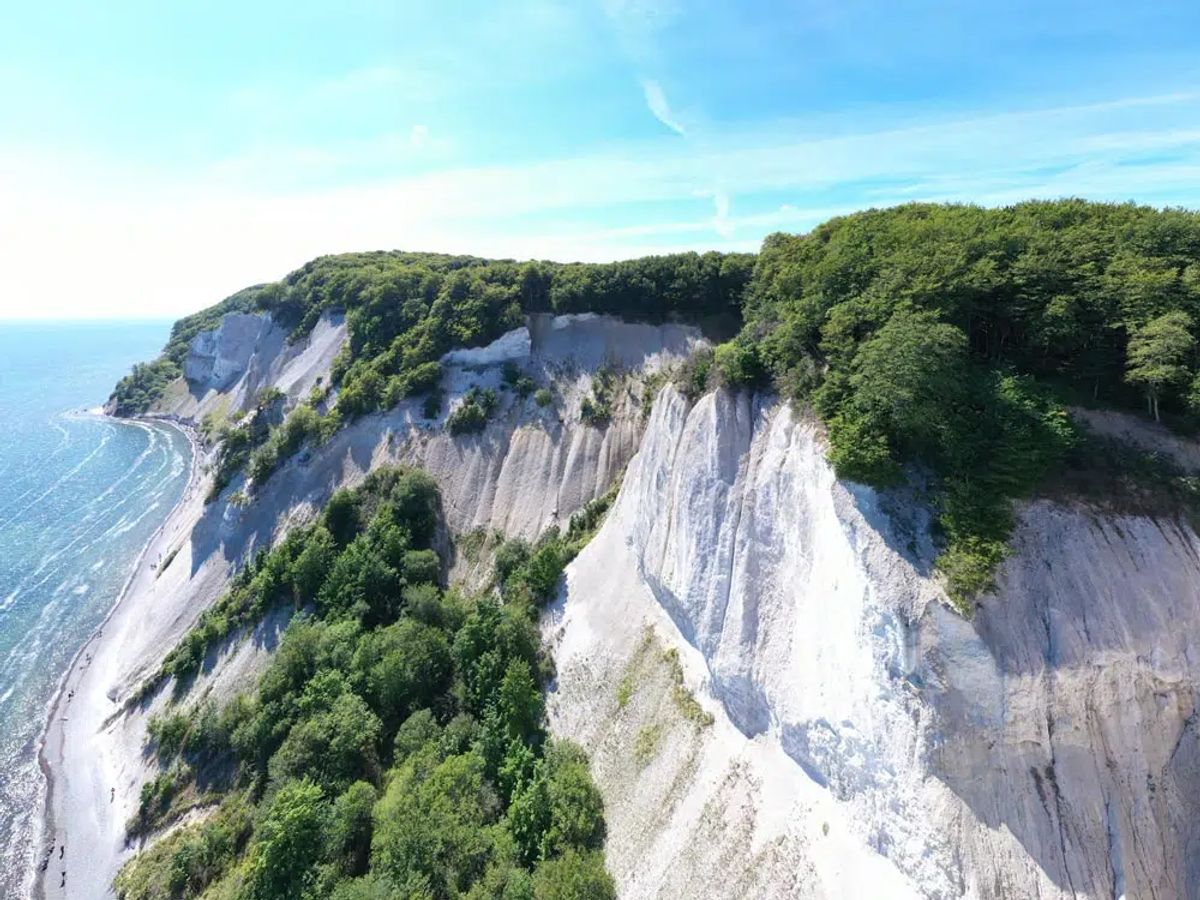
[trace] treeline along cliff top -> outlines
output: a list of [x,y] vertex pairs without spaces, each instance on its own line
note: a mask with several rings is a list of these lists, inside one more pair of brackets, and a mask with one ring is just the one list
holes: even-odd
[[[714,386],[771,389],[812,409],[827,424],[831,459],[842,477],[883,487],[920,472],[942,536],[941,567],[952,598],[967,612],[969,598],[988,587],[1013,526],[1012,500],[1035,494],[1092,448],[1065,411],[1071,403],[1137,409],[1186,431],[1200,422],[1200,361],[1195,348],[1200,320],[1200,215],[1191,211],[1063,200],[999,208],[916,204],[835,218],[804,235],[772,235],[757,255],[683,254],[596,265],[501,261],[412,253],[363,253],[319,258],[276,283],[250,288],[176,325],[163,355],[120,381],[110,403],[120,415],[144,412],[180,372],[190,338],[229,312],[261,309],[302,336],[327,309],[345,311],[350,340],[333,368],[329,395],[295,410],[274,439],[277,455],[333,432],[344,421],[438,389],[441,356],[453,347],[482,345],[520,324],[526,312],[603,313],[647,321],[740,319],[740,334],[684,367],[688,391]],[[1190,483],[1175,477],[1172,489],[1191,500]]]

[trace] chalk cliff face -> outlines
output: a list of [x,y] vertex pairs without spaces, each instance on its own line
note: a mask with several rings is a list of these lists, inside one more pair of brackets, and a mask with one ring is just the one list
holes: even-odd
[[[624,477],[618,500],[598,535],[569,568],[560,599],[545,617],[544,632],[559,675],[548,701],[551,730],[586,747],[607,805],[607,860],[625,897],[1172,897],[1200,895],[1200,752],[1194,712],[1200,661],[1200,540],[1187,525],[1040,502],[1026,506],[997,590],[968,622],[948,609],[933,570],[928,514],[911,499],[840,483],[826,461],[820,426],[775,400],[717,390],[692,404],[668,385],[646,410],[653,374],[683,359],[701,340],[692,328],[627,324],[596,316],[544,317],[484,348],[456,351],[444,359],[445,402],[435,419],[425,419],[419,400],[353,422],[323,446],[302,451],[254,489],[249,507],[203,503],[204,485],[174,515],[153,553],[172,560],[161,572],[143,572],[105,633],[120,643],[82,689],[121,702],[223,588],[239,560],[313,514],[331,492],[389,461],[422,465],[440,482],[450,531],[460,536],[477,528],[533,538]],[[306,341],[288,345],[283,330],[260,316],[234,316],[193,343],[186,372],[157,411],[192,419],[249,408],[261,387],[276,385],[295,403],[324,378],[347,333],[340,317],[326,316]],[[52,804],[64,839],[104,878],[127,855],[120,828],[151,770],[140,753],[146,716],[162,699],[138,714],[65,724],[60,779]],[[514,360],[555,398],[548,408],[508,391],[482,434],[454,437],[443,425],[471,385],[499,387],[503,361]],[[277,617],[214,655],[194,692],[227,694],[257,671],[287,617]],[[581,422],[578,409],[601,367],[621,372],[607,427]],[[80,815],[115,783],[122,786],[106,825]]]
[[[688,354],[701,339],[695,328],[628,324],[594,315],[538,319],[486,348],[460,351],[445,359],[444,404],[434,419],[425,418],[420,399],[355,421],[322,446],[303,450],[252,490],[253,502],[244,508],[229,503],[232,487],[216,502],[205,503],[208,476],[203,474],[151,543],[120,604],[88,650],[94,661],[72,680],[74,709],[50,723],[44,755],[53,776],[47,800],[51,841],[71,847],[73,871],[87,871],[87,878],[42,883],[43,896],[92,899],[104,890],[134,848],[126,843],[124,825],[137,808],[140,787],[158,773],[153,760],[143,753],[147,717],[165,706],[171,690],[162,691],[148,703],[123,712],[123,705],[225,587],[243,560],[316,512],[335,489],[359,482],[371,468],[387,463],[421,464],[441,484],[447,524],[456,535],[477,529],[534,537],[607,490],[635,451],[646,422],[642,401],[645,379]],[[329,365],[346,338],[340,317],[325,317],[307,339],[288,345],[283,329],[259,317],[238,317],[236,324],[196,337],[188,363],[189,378],[179,379],[153,412],[199,423],[203,416],[248,409],[263,386],[277,386],[293,404],[329,373]],[[288,622],[284,612],[211,652],[186,702],[226,697],[251,683]],[[505,390],[497,414],[482,433],[455,437],[446,432],[445,418],[472,385],[500,387],[504,360],[519,361],[536,384],[549,386],[554,398],[548,407]],[[618,373],[612,399],[613,421],[602,430],[580,420],[580,405],[601,366]],[[199,472],[211,461],[200,447]],[[247,358],[243,351],[253,336],[254,348]],[[469,566],[459,565],[457,574],[470,576]]]
[[184,366],[185,377],[191,382],[207,384],[218,390],[229,387],[235,379],[244,372],[256,350],[261,336],[272,327],[270,318],[263,314],[230,314],[224,316],[216,329],[200,333],[191,342]]
[[[998,591],[969,623],[948,610],[930,573],[927,522],[911,503],[837,482],[824,458],[818,428],[783,407],[717,392],[691,406],[669,389],[661,398],[605,528],[570,568],[564,598],[545,623],[560,675],[550,706],[553,729],[587,746],[609,806],[609,862],[626,896],[1195,897],[1199,759],[1194,713],[1200,609],[1200,539],[1185,525],[1037,503],[1026,508]],[[710,726],[680,714],[663,647],[681,651],[684,681],[714,718]]]
[[306,397],[319,380],[327,378],[332,361],[344,344],[347,336],[344,320],[340,314],[324,314],[305,340],[288,343],[288,330],[275,323],[265,314],[239,314],[224,315],[219,327],[199,334],[192,340],[184,365],[184,377],[174,384],[153,411],[199,421],[207,412],[225,413],[252,408],[259,390],[276,386],[293,403]]

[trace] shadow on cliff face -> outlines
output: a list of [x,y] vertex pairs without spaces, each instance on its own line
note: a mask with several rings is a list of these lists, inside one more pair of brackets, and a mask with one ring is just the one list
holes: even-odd
[[[932,749],[931,768],[984,825],[1009,832],[1048,879],[1063,893],[1101,897],[1200,897],[1200,735],[1197,728],[1197,687],[1200,677],[1200,566],[1196,557],[1196,536],[1183,524],[1138,517],[1100,517],[1082,509],[1037,502],[1023,511],[1011,558],[1001,570],[997,595],[983,599],[973,624],[953,620],[946,609],[931,612],[938,645],[932,658],[942,690],[924,695],[937,711],[942,742]],[[976,861],[984,872],[991,864],[995,879],[986,896],[1013,896],[1012,860]]]
[[198,672],[189,678],[173,682],[173,700],[178,703],[183,701],[201,677],[211,675],[227,662],[229,657],[247,642],[258,652],[272,653],[276,650],[284,632],[294,616],[301,611],[311,611],[311,606],[299,611],[292,604],[284,604],[270,609],[262,620],[249,629],[243,628],[236,630],[208,647],[202,660]]
[[[1154,759],[1159,741],[1121,740],[1119,731],[1088,701],[1089,710],[1078,719],[1052,714],[1037,724],[1041,740],[1015,740],[996,733],[973,731],[968,723],[946,723],[948,738],[934,749],[930,762],[934,774],[966,804],[974,818],[994,832],[1011,834],[1028,858],[1006,854],[1001,843],[972,847],[973,867],[979,873],[984,897],[1021,897],[1033,884],[1020,870],[1036,868],[1065,895],[1112,899],[1124,897],[1196,897],[1200,891],[1200,830],[1197,825],[1200,802],[1200,739],[1193,714],[1177,728],[1177,721],[1161,727],[1166,759]],[[1191,705],[1192,697],[1174,699]]]
[[1183,661],[1191,674],[1200,661],[1200,630],[1182,626],[1200,622],[1200,539],[1182,521],[1134,516],[1109,516],[1042,501],[1026,508],[1012,542],[1013,554],[1000,571],[998,593],[982,602],[973,624],[1003,674],[1020,675],[1092,664],[1106,651]]

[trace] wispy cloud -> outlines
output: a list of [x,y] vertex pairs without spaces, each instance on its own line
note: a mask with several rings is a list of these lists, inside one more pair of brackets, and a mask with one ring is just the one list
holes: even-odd
[[[511,165],[452,167],[412,176],[284,193],[262,189],[260,166],[289,157],[268,153],[249,167],[196,172],[188,184],[158,183],[141,171],[99,170],[93,161],[0,150],[0,244],[6,255],[0,271],[0,314],[20,312],[34,299],[41,314],[175,313],[203,306],[247,283],[275,278],[314,255],[357,249],[406,248],[527,257],[606,259],[681,248],[750,249],[771,229],[803,230],[838,212],[911,200],[964,200],[1000,204],[1035,196],[1078,196],[1200,205],[1200,97],[1134,98],[1117,103],[1053,108],[817,136],[805,122],[778,123],[757,130],[682,141],[673,135],[585,154]],[[416,133],[410,127],[385,140],[387,148],[410,147]]]
[[687,131],[672,110],[661,85],[657,81],[650,79],[642,79],[642,86],[646,104],[652,115],[668,128],[680,135],[686,135]]

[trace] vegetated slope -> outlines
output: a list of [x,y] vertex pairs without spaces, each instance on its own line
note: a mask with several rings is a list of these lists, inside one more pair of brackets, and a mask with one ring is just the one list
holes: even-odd
[[[141,688],[243,565],[308,521],[338,487],[358,484],[370,470],[395,462],[425,467],[439,481],[448,531],[464,538],[456,552],[439,542],[445,560],[466,576],[476,572],[496,547],[497,531],[534,538],[605,493],[635,449],[645,418],[646,386],[689,353],[700,339],[696,329],[678,325],[625,324],[606,317],[543,315],[486,347],[459,351],[444,357],[438,409],[428,416],[421,398],[401,402],[395,409],[358,417],[324,441],[284,460],[263,480],[250,484],[243,475],[208,504],[203,501],[213,474],[211,452],[201,451],[208,478],[172,518],[149,560],[161,551],[158,571],[144,571],[105,630],[103,640],[76,688],[74,713],[53,727],[48,755],[55,780],[51,800],[55,841],[71,845],[74,871],[89,871],[91,876],[43,886],[50,897],[88,897],[97,884],[106,883],[135,848],[152,844],[159,832],[126,844],[122,823],[136,815],[142,783],[170,784],[169,770],[143,754],[148,713],[164,711],[176,687],[145,694]],[[289,346],[277,338],[271,321],[220,328],[196,339],[184,366],[204,380],[172,385],[155,410],[196,420],[233,420],[255,408],[264,391],[276,390],[285,404],[329,372],[322,367],[341,327],[335,314],[325,314],[313,332]],[[189,705],[251,689],[296,605],[290,597],[256,627],[248,627],[261,611],[225,616],[229,608],[205,618],[205,630],[215,637],[183,702]],[[496,404],[478,432],[454,434],[448,420],[470,391],[494,391]],[[202,793],[184,788],[177,812],[199,803],[171,827],[212,813]],[[584,398],[609,410],[604,425],[583,420]],[[222,370],[220,390],[206,373],[213,356],[236,366]],[[255,329],[250,359],[241,359],[233,348],[245,346],[242,325]],[[97,795],[107,798],[111,784],[119,787],[104,816],[93,817]],[[179,866],[196,848],[179,844]],[[110,717],[114,702],[125,712]]]
[[[837,218],[802,236],[770,236],[759,255],[685,254],[601,265],[498,261],[424,254],[378,253],[325,257],[252,294],[256,308],[273,312],[276,325],[306,335],[326,312],[345,310],[349,338],[326,383],[257,457],[258,475],[266,476],[279,457],[369,411],[392,408],[403,397],[426,396],[436,405],[441,356],[452,348],[488,343],[532,312],[599,312],[641,321],[746,319],[741,335],[702,367],[727,385],[774,386],[782,395],[809,403],[828,425],[832,459],[840,476],[879,486],[895,483],[914,462],[932,474],[930,499],[946,542],[938,563],[961,610],[969,613],[971,597],[988,588],[1013,526],[1011,500],[1045,491],[1080,442],[1064,408],[1070,402],[1146,408],[1185,429],[1193,428],[1200,397],[1195,340],[1200,324],[1200,217],[1192,212],[1070,201],[1025,203],[1004,209],[916,204]],[[124,381],[112,400],[116,409],[138,409],[162,394],[162,373],[174,364],[162,361]],[[256,443],[268,443],[269,434],[232,433],[233,470],[247,464]],[[479,406],[471,405],[464,420],[478,419]],[[166,359],[180,353],[174,340]]]
[[[1196,256],[1193,214],[1064,202],[998,210],[913,206],[843,218],[802,237],[769,239],[754,271],[742,336],[678,370],[683,392],[661,410],[671,427],[642,450],[658,474],[637,479],[638,510],[667,524],[616,516],[571,574],[551,727],[587,745],[611,814],[610,863],[623,889],[635,896],[707,889],[718,896],[836,894],[856,877],[929,896],[1118,893],[1127,884],[1167,896],[1194,883],[1186,864],[1190,777],[1163,748],[1191,741],[1182,694],[1161,736],[1120,715],[1122,702],[1145,707],[1165,684],[1194,685],[1187,639],[1160,659],[1152,651],[1166,620],[1192,621],[1196,597],[1135,562],[1131,574],[1084,577],[1082,554],[1073,554],[1052,591],[1035,577],[1048,561],[1037,548],[1060,528],[1082,547],[1120,540],[1133,560],[1154,559],[1186,587],[1196,539],[1188,528],[1127,516],[1108,529],[1081,513],[1065,520],[1013,500],[1061,489],[1079,463],[1096,466],[1096,454],[1065,413],[1065,399],[1140,406],[1140,392],[1176,425],[1188,427]],[[601,376],[573,387],[569,368],[505,372],[491,349],[489,382],[448,352],[511,325],[504,311],[542,306],[553,293],[522,293],[537,265],[473,263],[443,272],[432,297],[421,292],[409,259],[385,254],[322,261],[267,296],[308,298],[275,310],[301,333],[345,309],[349,340],[329,380],[287,420],[259,430],[217,507],[270,505],[272,496],[304,496],[306,444],[323,467],[343,456],[358,470],[398,456],[388,433],[402,429],[406,451],[443,461],[438,481],[453,491],[460,447],[508,463],[516,445],[488,448],[489,436],[537,419],[541,393],[576,426],[599,433],[627,392]],[[774,406],[699,397],[714,385],[772,385],[812,406],[827,421],[831,469],[824,463],[821,430]],[[935,556],[961,609],[998,574],[998,593],[978,600],[978,622],[969,625],[928,600],[940,596],[930,565]],[[891,486],[916,463],[920,474],[908,495],[845,486],[833,474]],[[536,479],[537,512],[521,522],[549,522],[547,483],[569,490],[573,474]],[[1131,626],[1116,583],[1143,599],[1148,618]],[[994,613],[1004,602],[1029,613],[1040,632]],[[523,271],[522,282],[489,283],[491,265]],[[496,470],[481,477],[484,506],[495,502]],[[473,488],[447,504],[468,521]],[[1168,472],[1169,492],[1190,500],[1186,481]],[[269,407],[241,386],[241,411]],[[1163,807],[1148,802],[1141,783],[1160,784]],[[1003,563],[1014,526],[1020,556]],[[737,292],[723,292],[712,306],[735,307]],[[621,265],[567,271],[629,274]],[[1114,658],[1113,679],[1093,675]]]
[[829,426],[830,455],[840,476],[880,486],[897,482],[901,466],[918,460],[936,473],[934,498],[947,543],[939,562],[961,607],[989,583],[1013,525],[1011,499],[1036,493],[1057,473],[1078,437],[1063,409],[1065,399],[1127,408],[1145,400],[1152,412],[1190,429],[1200,408],[1196,339],[1200,323],[1200,214],[1183,211],[1062,201],[993,209],[964,206],[913,205],[837,218],[800,237],[772,236],[763,246],[745,308],[747,323],[741,341],[724,351],[729,371],[746,382],[765,369],[787,395],[809,401]]
[[[438,487],[427,475],[384,468],[374,470],[356,490],[335,492],[317,522],[297,530],[240,572],[232,591],[207,614],[253,624],[283,602],[313,611],[293,620],[256,688],[225,701],[178,706],[151,719],[147,729],[163,773],[144,787],[130,833],[142,835],[197,804],[218,807],[201,822],[182,826],[129,863],[116,880],[118,895],[133,900],[165,896],[281,898],[320,897],[612,897],[612,883],[602,864],[603,808],[581,753],[569,744],[549,742],[544,731],[541,686],[546,671],[535,626],[536,610],[554,591],[564,564],[586,538],[583,525],[531,548],[521,543],[505,546],[500,574],[504,601],[441,590],[439,556],[431,549],[440,519]],[[202,658],[175,653],[166,665],[180,679],[194,674]]]
[[331,384],[339,389],[338,416],[347,419],[380,408],[390,408],[403,398],[435,388],[440,357],[452,348],[481,346],[522,325],[525,313],[598,313],[651,323],[736,316],[754,259],[748,254],[689,253],[606,264],[559,264],[378,251],[318,258],[278,282],[246,290],[210,309],[178,322],[161,359],[139,367],[119,383],[109,403],[121,414],[144,412],[161,396],[167,383],[180,373],[188,339],[201,330],[215,326],[223,313],[254,309],[272,314],[273,321],[296,336],[308,334],[327,311],[345,312],[350,341],[333,369]]

